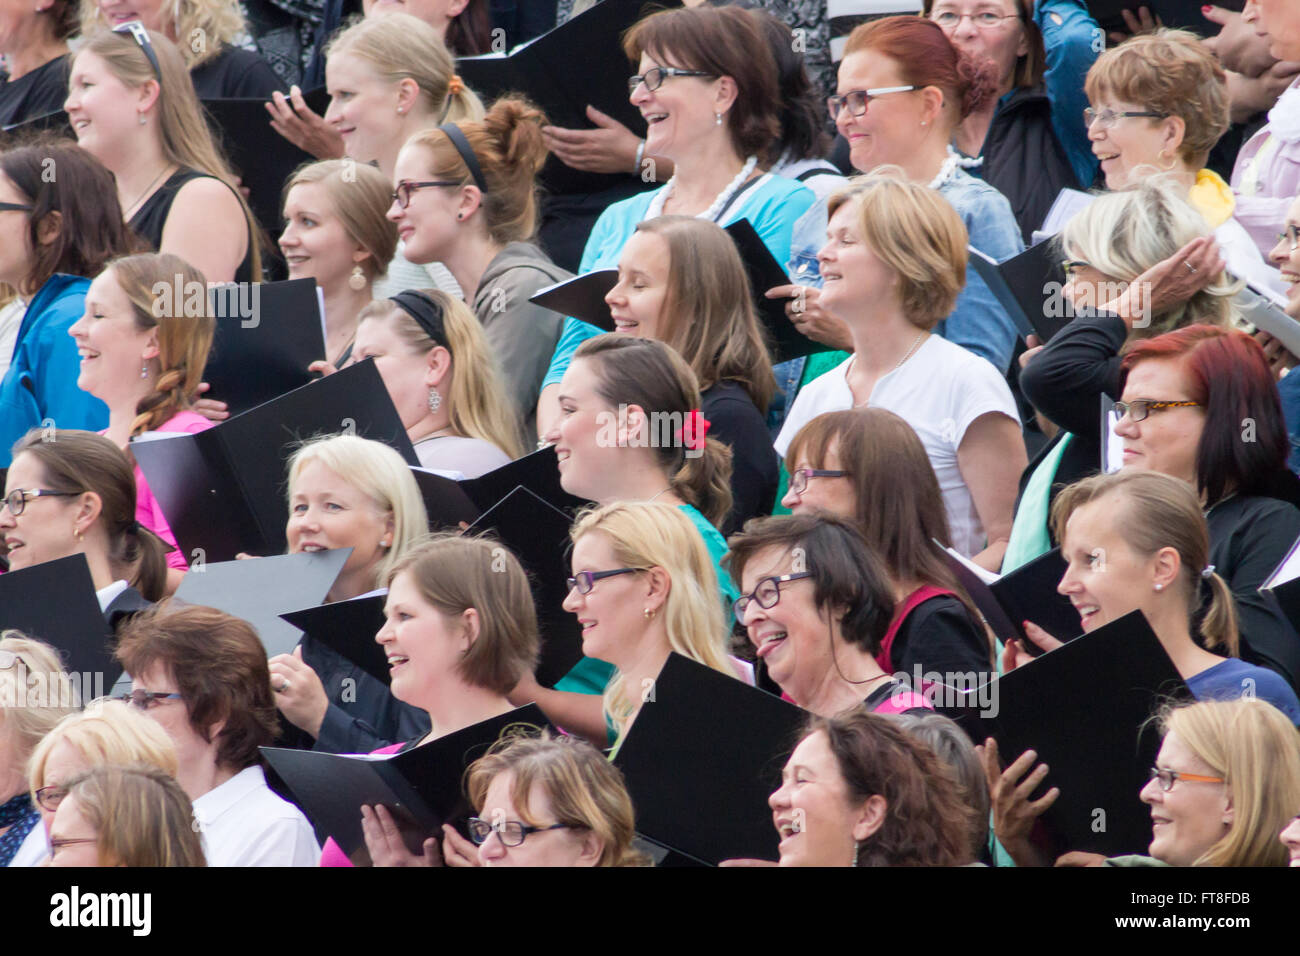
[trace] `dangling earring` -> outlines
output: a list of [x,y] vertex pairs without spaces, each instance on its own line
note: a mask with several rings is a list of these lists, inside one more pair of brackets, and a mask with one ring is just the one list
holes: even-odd
[[142,366],[140,378],[143,380],[149,378],[149,369],[146,361]]
[[[1161,167],[1165,171],[1169,171],[1173,170],[1176,164],[1176,157],[1170,157],[1169,165]],[[1164,159],[1163,158],[1167,150],[1163,149],[1158,153],[1158,158]]]
[[84,539],[84,536],[81,530],[79,530],[74,524],[74,535],[77,541],[81,543]]
[[855,839],[851,867],[858,867],[858,859],[860,850],[861,842]]
[[428,395],[428,407],[431,412],[437,412],[442,404],[442,398],[439,393],[435,388],[430,388]]
[[348,287],[354,291],[362,291],[366,285],[366,278],[363,270],[360,264],[356,264],[348,280]]
[[715,125],[722,125],[723,121],[723,113],[715,113]]
[[145,114],[142,112],[138,114],[138,124],[142,126],[147,125],[147,120]]

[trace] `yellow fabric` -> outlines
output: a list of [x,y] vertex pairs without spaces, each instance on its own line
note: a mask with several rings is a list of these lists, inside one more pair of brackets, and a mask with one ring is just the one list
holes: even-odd
[[1195,185],[1191,188],[1188,199],[1190,203],[1206,219],[1212,230],[1220,227],[1232,216],[1235,209],[1235,200],[1231,188],[1219,175],[1208,169],[1198,171]]

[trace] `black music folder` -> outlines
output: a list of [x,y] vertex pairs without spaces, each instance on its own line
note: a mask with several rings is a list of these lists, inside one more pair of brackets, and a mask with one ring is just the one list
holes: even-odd
[[457,530],[461,522],[472,523],[484,512],[521,486],[555,508],[572,513],[590,503],[564,491],[561,485],[556,454],[552,445],[531,453],[475,478],[456,480],[422,468],[414,467],[412,472],[423,496],[431,530]]
[[130,447],[167,517],[186,560],[227,561],[240,552],[263,555],[283,553],[286,549],[287,497],[287,460],[302,442],[324,435],[350,434],[381,441],[396,449],[410,465],[419,462],[374,363],[369,359],[311,383],[199,433],[147,433],[132,440]]
[[462,830],[472,811],[462,787],[466,768],[500,740],[521,736],[535,736],[550,725],[538,707],[533,703],[400,753],[388,755],[339,755],[310,751],[262,747],[261,751],[270,766],[281,777],[318,830],[329,834],[355,865],[371,865],[361,826],[361,805],[384,805],[393,814],[411,851],[419,854],[424,838],[441,835],[441,826],[447,822]]
[[1057,244],[1049,239],[1038,243],[1021,253],[1000,263],[973,247],[968,245],[969,263],[1011,318],[1022,338],[1030,334],[1037,335],[1041,344],[1045,344],[1073,318],[1073,308],[1061,293],[1066,279],[1061,263]]
[[1068,568],[1057,547],[1005,575],[996,575],[975,565],[951,549],[943,549],[950,568],[998,639],[1005,644],[1010,639],[1019,640],[1027,652],[1035,656],[1042,652],[1026,635],[1022,622],[1028,620],[1059,640],[1068,641],[1083,633],[1080,616],[1068,599],[1056,589]]
[[100,607],[87,561],[83,554],[75,554],[0,575],[0,629],[15,629],[30,637],[51,645],[60,652],[64,671],[71,675],[98,675],[102,685],[94,693],[102,694],[116,682],[123,670],[114,658],[110,632]]
[[321,644],[332,649],[387,686],[391,683],[391,675],[385,650],[375,639],[386,620],[384,611],[387,595],[385,591],[346,600],[306,607],[278,615],[286,622]]

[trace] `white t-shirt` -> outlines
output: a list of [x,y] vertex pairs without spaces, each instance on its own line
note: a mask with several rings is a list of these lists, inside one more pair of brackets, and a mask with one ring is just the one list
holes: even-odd
[[321,851],[310,823],[298,808],[279,797],[267,786],[262,768],[253,765],[193,801],[194,813],[198,822],[208,865],[218,867],[275,866],[317,866]]
[[[918,435],[935,471],[947,514],[953,547],[967,557],[985,549],[986,538],[971,495],[958,468],[957,450],[970,424],[986,413],[1002,413],[1018,423],[1018,411],[1006,381],[990,362],[939,336],[931,334],[910,359],[878,380],[867,404],[894,412],[910,424]],[[813,418],[823,413],[851,409],[855,402],[846,378],[852,358],[807,384],[799,392],[774,445],[782,458],[798,431]]]

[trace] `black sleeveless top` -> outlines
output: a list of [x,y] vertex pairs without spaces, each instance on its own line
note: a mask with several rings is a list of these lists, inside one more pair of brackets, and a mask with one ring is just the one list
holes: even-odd
[[[167,179],[146,201],[131,219],[128,226],[155,250],[159,249],[165,224],[177,193],[186,183],[199,178],[215,178],[194,169],[181,168]],[[236,271],[235,282],[252,282],[252,259],[256,238],[250,229],[248,235],[248,247],[244,258]]]

